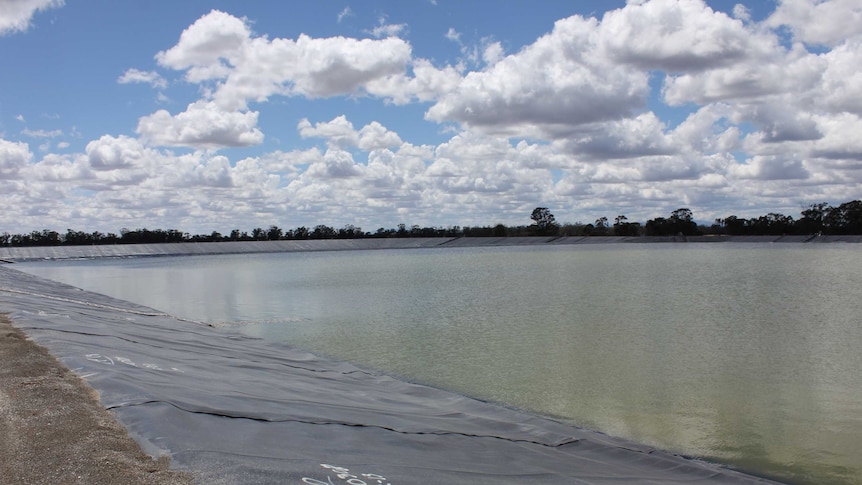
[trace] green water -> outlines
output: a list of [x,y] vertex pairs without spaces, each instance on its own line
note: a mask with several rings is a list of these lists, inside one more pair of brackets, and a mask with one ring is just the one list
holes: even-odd
[[200,321],[237,323],[240,332],[293,345],[479,398],[500,402],[664,449],[724,463],[757,474],[799,484],[862,483],[862,246],[783,244],[620,244],[606,246],[485,248],[335,252],[34,263],[16,265],[20,269]]

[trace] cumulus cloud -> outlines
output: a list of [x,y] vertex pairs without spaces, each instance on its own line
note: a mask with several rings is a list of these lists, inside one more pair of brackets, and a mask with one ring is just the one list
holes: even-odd
[[250,39],[251,32],[243,20],[218,10],[213,10],[196,21],[182,32],[178,43],[173,47],[156,55],[156,59],[160,65],[178,70],[187,70],[186,80],[193,83],[213,79],[219,79],[225,77],[241,55],[244,47]]
[[26,143],[8,141],[0,138],[0,178],[4,179],[13,178],[17,178],[20,170],[30,163],[33,157]]
[[401,145],[402,141],[397,133],[390,131],[380,123],[373,121],[359,130],[358,134],[359,138],[357,146],[364,151],[369,151],[386,148],[396,147]]
[[225,111],[213,102],[199,101],[189,105],[185,111],[173,116],[166,110],[161,110],[140,119],[136,131],[147,143],[160,146],[182,146],[211,149],[229,147],[240,147],[260,144],[263,140],[263,134],[257,127],[258,111]]
[[0,5],[0,36],[26,31],[31,25],[31,21],[36,12],[64,6],[64,0],[4,0]]
[[623,65],[612,63],[600,55],[596,33],[598,20],[574,16],[556,22],[552,31],[518,53],[507,56],[485,71],[469,72],[452,91],[442,95],[426,114],[427,119],[438,122],[456,121],[492,132],[529,132],[534,136],[546,136],[562,127],[574,126],[605,120],[619,119],[630,115],[634,109],[644,107],[649,91],[648,78],[645,72]]
[[348,147],[358,145],[358,136],[351,122],[347,120],[346,116],[341,115],[328,122],[320,122],[313,125],[308,119],[302,119],[299,123],[297,127],[299,134],[304,138],[325,138],[329,144],[341,147]]
[[603,17],[600,30],[602,45],[611,57],[621,62],[634,64],[642,69],[660,69],[671,72],[698,71],[730,64],[753,55],[764,49],[763,40],[746,29],[741,21],[729,17],[723,13],[714,11],[701,0],[654,0],[641,3],[631,3],[624,8],[608,12]]
[[328,122],[317,123],[313,125],[306,119],[301,120],[297,127],[300,135],[304,138],[324,138],[329,145],[345,148],[352,147],[357,147],[365,151],[371,151],[376,149],[396,147],[402,144],[400,137],[395,133],[390,131],[378,122],[372,122],[357,131],[351,122],[347,120],[346,116],[341,115]]
[[136,83],[142,83],[149,84],[154,87],[163,89],[163,88],[167,87],[167,81],[154,71],[142,71],[137,69],[131,68],[118,78],[117,82],[121,84]]
[[732,165],[729,170],[729,174],[742,179],[773,180],[804,179],[808,178],[810,174],[804,166],[802,161],[796,158],[781,156],[756,156],[751,159],[747,160],[745,164]]
[[108,135],[104,135],[97,140],[92,141],[87,144],[85,152],[90,166],[96,170],[109,170],[132,167],[144,156],[145,148],[137,139],[122,135],[118,137]]
[[796,49],[786,52],[777,47],[768,55],[758,58],[751,58],[739,63],[698,73],[690,73],[666,77],[663,89],[664,100],[674,107],[689,102],[700,104],[722,101],[745,101],[773,95],[792,93],[799,95],[805,95],[820,82],[822,73],[827,65],[827,59],[812,54],[802,49]]
[[416,101],[423,102],[433,101],[443,94],[456,90],[462,81],[461,71],[452,66],[436,67],[429,61],[425,59],[414,59],[412,63],[412,76],[405,73],[382,77],[371,81],[365,85],[365,89],[371,94],[385,98],[397,105],[401,105]]
[[393,36],[379,40],[338,37],[315,38],[302,34],[295,39],[255,37],[244,20],[215,9],[199,19],[183,32],[178,43],[173,47],[156,55],[156,59],[162,66],[186,71],[186,80],[195,83],[219,80],[212,94],[212,99],[225,109],[234,110],[245,109],[248,100],[263,101],[274,94],[322,97],[359,93],[364,85],[376,79],[404,72],[411,55],[411,48],[408,43]]
[[822,73],[822,83],[819,87],[816,98],[824,108],[832,112],[849,112],[858,115],[862,115],[862,69],[858,69],[862,62],[862,34],[854,39],[849,39],[829,52],[821,56],[825,62],[825,68]]
[[559,144],[568,152],[579,154],[589,159],[617,159],[671,154],[679,150],[665,133],[666,127],[654,113],[648,112],[635,117],[585,127],[574,132]]
[[204,157],[199,152],[188,156],[178,157],[173,163],[173,172],[178,175],[169,183],[175,187],[203,187],[228,188],[233,186],[232,169],[229,159],[220,155],[209,157]]
[[359,165],[355,163],[352,156],[349,152],[335,148],[331,148],[325,152],[322,158],[312,163],[307,169],[306,174],[310,177],[317,179],[338,179],[359,176],[362,170]]
[[765,21],[765,25],[774,28],[786,26],[792,31],[795,39],[810,44],[828,46],[836,46],[843,43],[845,39],[862,35],[862,4],[855,0],[782,0],[773,14]]
[[815,157],[847,161],[848,165],[857,167],[862,171],[862,139],[858,136],[862,128],[862,117],[847,112],[834,115],[820,115],[813,118],[823,135],[811,145],[811,155]]
[[[38,162],[28,167],[29,175],[32,179],[41,181],[64,182],[83,180],[93,178],[86,159],[85,161],[86,156],[80,154],[68,156],[69,155],[47,154]],[[62,187],[59,183],[55,186]]]

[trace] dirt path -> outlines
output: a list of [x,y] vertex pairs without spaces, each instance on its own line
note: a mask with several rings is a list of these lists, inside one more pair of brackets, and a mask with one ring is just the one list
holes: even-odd
[[7,316],[0,314],[0,484],[79,484],[83,485],[116,484],[130,485],[147,484],[192,484],[190,475],[169,470],[167,458],[154,460],[143,452],[111,414],[99,404],[96,392],[39,346],[10,324]]

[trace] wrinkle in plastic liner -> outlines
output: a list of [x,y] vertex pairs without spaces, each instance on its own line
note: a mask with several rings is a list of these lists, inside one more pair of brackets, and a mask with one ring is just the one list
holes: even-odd
[[218,328],[178,319],[154,310],[0,267],[0,311],[10,313],[13,322],[96,389],[102,402],[151,456],[169,455],[175,467],[191,471],[202,483],[392,484],[457,484],[751,483],[775,483],[714,464],[682,457],[552,420],[426,386],[414,384],[281,345],[240,335],[229,328]]

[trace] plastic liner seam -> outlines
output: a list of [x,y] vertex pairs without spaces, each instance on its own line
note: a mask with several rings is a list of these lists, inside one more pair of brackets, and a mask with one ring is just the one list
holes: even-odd
[[574,438],[555,444],[551,444],[533,440],[508,438],[494,435],[486,435],[444,431],[433,432],[413,431],[406,431],[384,426],[333,421],[313,421],[297,419],[270,419],[258,417],[232,415],[228,414],[209,411],[186,409],[174,403],[161,400],[148,400],[132,403],[124,403],[106,407],[108,411],[122,408],[142,406],[152,404],[167,404],[181,411],[196,414],[201,414],[234,419],[241,419],[261,422],[288,423],[292,422],[297,423],[315,425],[335,425],[360,428],[373,428],[406,435],[461,436],[471,438],[488,438],[517,443],[526,443],[551,448],[557,448],[582,441]]

